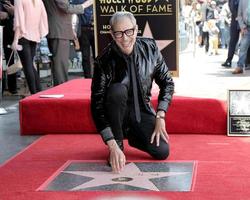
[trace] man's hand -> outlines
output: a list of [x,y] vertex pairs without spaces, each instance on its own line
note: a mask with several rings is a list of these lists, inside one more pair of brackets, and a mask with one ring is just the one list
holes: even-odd
[[14,5],[12,5],[10,1],[6,1],[4,5],[3,4],[4,8],[8,11],[7,12],[13,16],[14,14]]
[[8,18],[8,13],[3,11],[0,11],[0,20],[4,20]]
[[110,153],[110,159],[109,161],[111,165],[112,169],[112,171],[116,173],[120,173],[124,167],[126,162],[126,158],[122,150],[120,149],[115,140],[111,140],[107,142],[107,143],[109,147]]
[[[160,144],[160,138],[162,138],[167,144],[169,140],[169,137],[166,130],[165,125],[165,119],[163,118],[156,118],[156,122],[154,131],[151,137],[151,143],[154,143],[154,139],[156,142],[156,146],[159,146]],[[161,111],[157,113],[157,115],[162,116],[166,117],[165,116],[165,113],[162,111]]]
[[82,4],[81,4],[84,9],[92,5],[93,5],[93,0],[88,0],[86,1]]
[[248,31],[246,27],[241,29],[241,34],[244,36]]
[[77,34],[75,30],[73,30],[73,33],[74,39],[77,39]]

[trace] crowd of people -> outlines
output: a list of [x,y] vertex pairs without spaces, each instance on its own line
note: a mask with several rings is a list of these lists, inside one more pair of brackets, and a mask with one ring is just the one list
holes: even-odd
[[233,69],[232,74],[241,74],[245,70],[249,60],[247,55],[250,55],[250,51],[248,51],[250,42],[249,35],[250,4],[249,0],[186,0],[185,5],[182,10],[182,14],[185,20],[186,28],[188,31],[190,38],[194,38],[193,41],[196,42],[199,47],[204,47],[205,51],[209,55],[218,55],[218,48],[228,49],[228,54],[226,60],[221,65],[224,67],[228,68],[232,67],[232,60],[235,53],[239,54],[239,58],[237,63],[237,67]]
[[[42,90],[37,69],[34,63],[34,58],[36,54],[37,45],[43,37],[47,37],[49,50],[52,54],[51,59],[51,69],[53,81],[53,85],[55,86],[65,82],[68,80],[68,75],[70,48],[70,42],[74,40],[74,39],[79,40],[82,57],[82,65],[85,78],[91,78],[92,74],[90,60],[90,49],[92,48],[93,52],[92,54],[94,57],[94,43],[93,14],[93,0],[28,0],[2,0],[0,3],[0,22],[3,27],[3,46],[5,59],[10,67],[14,62],[13,51],[18,54],[22,64],[23,70],[30,94],[34,94]],[[5,84],[3,89],[7,89],[12,94],[17,94],[17,73],[7,75],[7,86]],[[72,14],[78,14],[79,22],[76,31],[73,31],[72,24]]]

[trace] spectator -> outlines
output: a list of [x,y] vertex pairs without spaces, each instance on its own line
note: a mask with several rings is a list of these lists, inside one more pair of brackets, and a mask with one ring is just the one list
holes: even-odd
[[[14,10],[14,0],[9,0],[11,1],[1,1],[0,4],[0,17],[1,25],[3,25],[4,26],[3,31],[3,48],[6,62],[7,61],[8,61],[10,57],[12,51],[11,48],[7,47],[11,45],[14,38],[13,24]],[[4,83],[3,85],[6,89],[8,86],[8,90],[10,94],[17,94],[17,80],[16,73],[15,73],[7,76],[7,87]],[[13,64],[14,62],[14,56],[12,56],[10,60],[9,65]]]
[[221,48],[223,48],[224,49],[229,47],[229,40],[230,36],[229,32],[231,20],[231,14],[228,3],[227,1],[222,7],[220,14],[219,26],[221,34],[220,36],[221,40],[220,39],[221,44]]
[[[84,13],[79,15],[78,16],[79,20],[78,29],[78,35],[77,33],[78,40],[80,44],[80,48],[82,55],[82,65],[84,73],[84,77],[86,78],[90,78],[92,77],[92,73],[91,66],[92,66],[91,59],[91,55],[90,51],[92,48],[92,56],[95,57],[95,51],[94,34],[94,30],[93,11],[93,6],[88,6],[90,7],[86,8]],[[85,2],[87,0],[71,0],[72,5],[73,4],[80,4]]]
[[237,20],[236,22],[237,14],[238,10],[239,0],[229,0],[229,7],[232,14],[231,18],[230,31],[230,40],[229,45],[227,58],[225,62],[221,64],[223,65],[222,66],[229,68],[231,67],[232,61],[239,38],[240,29]]
[[202,28],[203,24],[202,20],[201,7],[200,3],[193,2],[195,3],[192,4],[191,17],[192,18],[195,25],[196,40],[199,46],[202,46],[202,32],[203,34]]
[[200,46],[203,47],[201,46],[205,45],[205,53],[207,53],[209,49],[209,36],[207,26],[207,16],[208,8],[210,5],[211,0],[205,0],[201,2],[201,7],[200,7],[202,18],[202,25],[201,23],[202,29],[202,41]]
[[239,1],[238,14],[237,18],[241,31],[241,41],[240,45],[239,58],[237,64],[237,66],[232,73],[235,74],[239,74],[243,73],[243,69],[245,65],[247,56],[248,49],[250,45],[250,4],[249,0],[241,0]]
[[93,4],[92,0],[85,1],[83,4],[77,5],[71,5],[68,0],[43,0],[47,11],[49,23],[49,33],[47,37],[48,39],[48,43],[50,50],[52,54],[52,70],[53,82],[54,86],[58,85],[68,80],[69,55],[70,49],[70,41],[74,39],[74,36],[72,27],[71,18],[72,14],[83,14],[86,8]]
[[42,0],[15,0],[14,13],[15,18],[14,19],[14,29],[15,33],[14,38],[12,45],[12,50],[19,50],[19,56],[21,60],[23,66],[23,70],[26,78],[29,89],[31,94],[35,94],[41,90],[40,80],[36,69],[33,62],[36,51],[36,46],[42,37],[46,36],[48,32],[48,26],[47,15]]
[[211,19],[208,21],[208,25],[209,41],[209,55],[218,55],[218,49],[219,33],[219,29],[216,24],[216,20],[215,19]]

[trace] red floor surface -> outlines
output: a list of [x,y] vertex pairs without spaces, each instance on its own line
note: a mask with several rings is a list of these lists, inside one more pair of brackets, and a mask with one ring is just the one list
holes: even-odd
[[[126,199],[130,200],[151,199],[155,200],[168,199],[227,199],[240,200],[250,199],[250,192],[249,188],[250,182],[250,156],[249,152],[250,146],[250,139],[245,137],[229,137],[222,135],[177,134],[170,134],[171,154],[167,161],[196,161],[197,165],[197,172],[192,192],[102,192],[98,191],[92,192],[37,192],[36,190],[54,173],[69,160],[105,160],[108,154],[106,147],[102,142],[100,136],[91,134],[73,135],[48,135],[43,137],[24,151],[0,167],[0,200],[45,200],[57,200],[66,199],[71,200],[82,199],[99,200]],[[148,155],[130,147],[125,144],[125,151],[128,161],[147,161],[152,159]]]

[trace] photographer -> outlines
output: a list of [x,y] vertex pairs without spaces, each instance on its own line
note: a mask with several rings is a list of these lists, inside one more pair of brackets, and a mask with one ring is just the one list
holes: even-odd
[[[9,47],[8,49],[8,45],[11,45],[14,37],[13,27],[14,7],[14,0],[7,1],[5,0],[1,0],[0,3],[0,18],[1,26],[4,26],[3,31],[3,48],[6,62],[7,61],[8,61],[12,51]],[[17,92],[17,88],[16,73],[8,75],[7,79],[8,85],[8,90],[10,94],[16,94]],[[14,63],[14,58],[12,57],[9,64],[10,65]],[[3,86],[6,88],[6,85]]]

